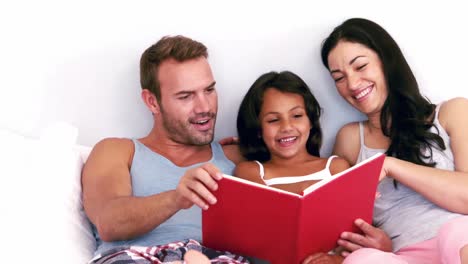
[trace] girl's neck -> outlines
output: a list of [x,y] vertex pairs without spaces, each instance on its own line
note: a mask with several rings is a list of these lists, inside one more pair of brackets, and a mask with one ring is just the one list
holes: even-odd
[[277,156],[272,156],[270,160],[266,162],[270,164],[272,165],[283,166],[302,164],[305,162],[317,159],[319,159],[319,157],[314,156],[305,151],[305,153],[299,153],[291,157],[287,158],[285,158]]

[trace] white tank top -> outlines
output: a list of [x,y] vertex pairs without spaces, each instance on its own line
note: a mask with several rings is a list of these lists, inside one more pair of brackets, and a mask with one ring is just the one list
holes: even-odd
[[259,165],[260,174],[261,178],[267,186],[282,184],[289,184],[307,181],[314,180],[321,180],[332,176],[330,172],[329,167],[333,158],[338,156],[330,156],[324,169],[314,173],[308,175],[300,176],[288,176],[280,177],[269,179],[264,179],[264,168],[262,164],[258,161],[254,161]]

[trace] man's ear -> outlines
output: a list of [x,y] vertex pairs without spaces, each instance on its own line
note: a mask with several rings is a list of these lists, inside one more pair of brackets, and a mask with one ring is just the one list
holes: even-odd
[[149,110],[154,114],[159,114],[160,112],[160,108],[159,103],[156,97],[152,92],[147,89],[143,89],[141,93],[141,97],[143,101]]

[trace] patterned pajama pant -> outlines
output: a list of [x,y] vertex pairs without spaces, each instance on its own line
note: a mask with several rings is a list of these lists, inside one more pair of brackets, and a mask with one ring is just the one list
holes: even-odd
[[189,250],[195,250],[202,253],[208,257],[213,264],[226,264],[230,263],[235,264],[245,264],[249,263],[247,258],[227,252],[218,251],[204,247],[197,241],[189,239],[184,241],[176,242],[158,246],[146,247],[133,246],[124,248],[116,248],[106,252],[94,259],[89,263],[96,264],[154,264],[178,262],[183,261],[184,254]]

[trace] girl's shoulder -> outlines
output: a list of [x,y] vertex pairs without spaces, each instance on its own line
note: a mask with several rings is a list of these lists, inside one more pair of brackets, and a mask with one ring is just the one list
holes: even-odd
[[242,161],[236,165],[236,167],[234,171],[234,176],[244,179],[263,184],[263,180],[261,179],[260,172],[260,166],[257,162],[253,161]]
[[330,171],[332,175],[336,174],[340,172],[349,168],[350,167],[350,163],[344,158],[337,156],[331,160],[330,167]]
[[257,162],[255,161],[242,161],[242,162],[237,163],[235,171],[240,171],[245,172],[243,171],[248,171],[252,170],[256,168],[258,171],[259,166]]

